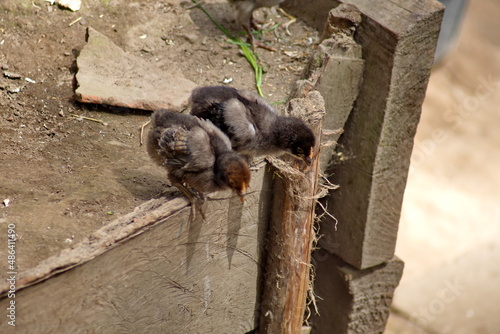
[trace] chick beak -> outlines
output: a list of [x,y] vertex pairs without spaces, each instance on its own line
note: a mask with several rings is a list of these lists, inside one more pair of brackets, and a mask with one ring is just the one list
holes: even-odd
[[312,163],[312,152],[311,155],[310,155],[306,157],[304,157],[304,160],[309,167]]
[[240,197],[241,202],[243,203],[245,202],[245,198],[244,197],[246,193],[246,190],[247,186],[245,185],[243,185],[241,189],[241,190],[238,191],[238,194]]

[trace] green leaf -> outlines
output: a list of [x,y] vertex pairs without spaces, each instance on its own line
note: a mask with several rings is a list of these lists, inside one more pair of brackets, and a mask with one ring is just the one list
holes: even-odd
[[252,67],[255,75],[255,83],[257,91],[260,96],[264,96],[262,90],[263,69],[259,62],[257,54],[250,48],[250,44],[246,43],[239,38],[234,37],[231,33],[216,20],[201,4],[200,1],[191,0],[196,6],[206,14],[209,18],[230,40],[227,41],[228,43],[236,45],[241,49],[245,57],[249,63]]

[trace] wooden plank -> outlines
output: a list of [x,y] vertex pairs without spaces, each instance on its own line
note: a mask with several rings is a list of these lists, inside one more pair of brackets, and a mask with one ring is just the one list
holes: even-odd
[[[0,332],[51,333],[111,332],[117,333],[245,333],[255,328],[257,301],[260,293],[260,261],[269,213],[270,191],[264,167],[252,174],[252,194],[247,195],[244,206],[237,197],[209,202],[204,206],[208,221],[202,222],[198,217],[189,227],[187,223],[190,209],[184,198],[151,200],[140,206],[132,213],[108,225],[74,248],[48,260],[27,273],[20,273],[15,299],[7,298],[8,285],[2,284],[3,296],[0,300],[0,308],[5,310],[11,299],[15,300],[17,308],[16,327],[10,327],[4,320],[0,324]],[[230,192],[211,195],[232,196]],[[181,224],[184,230],[179,233]]]
[[356,269],[325,250],[318,250],[313,253],[313,264],[316,269],[315,293],[319,296],[317,303],[319,314],[314,312],[309,320],[312,324],[312,333],[318,334],[327,333],[383,333],[389,313],[389,307],[392,301],[394,291],[399,283],[403,270],[403,262],[396,257],[387,262],[371,268],[363,270]]
[[[340,188],[332,193],[324,203],[338,220],[338,226],[333,219],[327,218],[322,222],[320,245],[357,268],[369,268],[393,258],[400,212],[414,138],[426,89],[443,12],[443,6],[433,0],[416,1],[404,0],[393,1],[347,0],[342,2],[356,5],[362,14],[361,24],[355,34],[357,42],[362,46],[365,65],[362,85],[357,100],[338,143],[344,156],[328,168],[332,183],[339,184]],[[292,5],[302,9],[310,5],[310,1],[292,0]],[[324,0],[314,3],[318,8],[335,2]]]
[[[16,285],[18,290],[48,279],[53,276],[87,262],[122,243],[148,227],[183,209],[188,205],[188,201],[180,197],[177,201],[167,201],[166,199],[150,200],[137,207],[134,211],[124,216],[117,219],[95,232],[85,240],[71,249],[66,249],[57,255],[50,258],[44,261],[37,266],[19,274]],[[4,297],[8,287],[4,282],[0,282],[0,296]]]
[[319,92],[313,91],[304,97],[291,100],[288,111],[290,115],[299,116],[307,122],[317,137],[315,152],[316,156],[311,167],[304,169],[304,163],[298,164],[296,158],[267,158],[274,167],[275,179],[273,190],[274,195],[271,221],[268,236],[268,245],[263,292],[259,333],[278,334],[276,333],[301,334],[307,293],[309,288],[310,260],[312,245],[315,235],[313,229],[315,198],[317,191],[317,182],[319,161],[317,154],[321,137],[321,124],[324,114],[324,102]]
[[328,14],[331,9],[339,5],[339,1],[333,0],[322,0],[310,1],[308,2],[304,0],[288,0],[283,3],[280,6],[284,8],[287,12],[296,16],[303,20],[318,31],[322,31],[327,20]]

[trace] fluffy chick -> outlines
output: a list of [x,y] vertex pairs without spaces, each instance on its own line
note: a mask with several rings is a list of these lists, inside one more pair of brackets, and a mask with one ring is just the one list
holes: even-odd
[[253,48],[257,46],[270,49],[264,45],[255,42],[253,35],[250,28],[258,29],[258,28],[253,19],[253,11],[261,7],[271,7],[280,4],[285,0],[228,0],[230,4],[234,7],[236,13],[236,17],[239,23],[247,33]]
[[[234,190],[240,197],[243,203],[245,193],[250,181],[250,175],[249,168],[244,158],[232,151],[229,139],[216,127],[210,121],[202,120],[193,116],[169,111],[161,108],[152,115],[152,124],[147,140],[147,150],[151,158],[158,164],[166,168],[169,180],[195,205],[195,199],[203,201],[205,193],[228,189]],[[204,215],[199,207],[200,214]]]
[[310,165],[315,143],[315,137],[310,128],[301,120],[297,118],[278,115],[269,103],[257,94],[247,90],[239,90],[225,86],[209,86],[196,88],[192,93],[190,98],[191,114],[210,121],[224,132],[230,138],[233,149],[240,153],[251,157],[255,156],[281,153],[285,151],[301,158]]

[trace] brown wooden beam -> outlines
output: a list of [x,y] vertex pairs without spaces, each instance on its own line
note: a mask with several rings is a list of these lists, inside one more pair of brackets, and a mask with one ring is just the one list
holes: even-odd
[[[306,168],[294,158],[268,158],[274,168],[273,205],[267,245],[267,255],[264,279],[263,300],[261,308],[259,333],[279,334],[301,334],[307,293],[310,287],[309,280],[312,245],[315,235],[313,228],[319,160],[316,153],[312,166]],[[317,137],[315,152],[318,152],[321,138],[321,124],[324,114],[324,100],[317,91],[313,91],[303,98],[297,98],[291,101],[289,107],[289,114],[306,119]]]

